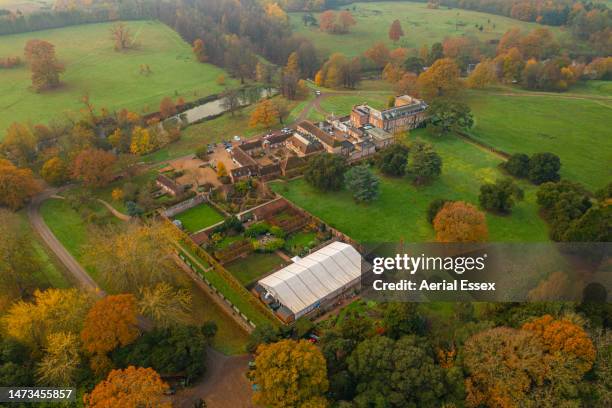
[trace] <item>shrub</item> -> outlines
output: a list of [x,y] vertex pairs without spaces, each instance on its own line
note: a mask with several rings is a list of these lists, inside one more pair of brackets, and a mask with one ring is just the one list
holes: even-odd
[[521,153],[517,153],[512,155],[507,161],[501,164],[501,167],[511,175],[518,178],[526,178],[529,173],[529,157],[525,154]]
[[444,206],[447,202],[452,202],[452,200],[442,199],[436,199],[431,202],[430,203],[427,210],[427,219],[430,224],[433,224],[433,222],[435,218],[439,212]]

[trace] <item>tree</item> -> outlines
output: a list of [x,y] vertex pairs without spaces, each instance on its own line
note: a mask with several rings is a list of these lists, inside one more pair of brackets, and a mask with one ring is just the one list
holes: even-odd
[[560,178],[559,172],[561,167],[561,162],[558,156],[552,153],[536,153],[531,156],[529,162],[529,168],[528,177],[531,182],[538,185],[547,182],[551,182],[558,181]]
[[357,24],[357,23],[353,16],[351,12],[347,10],[343,10],[339,12],[338,19],[338,23],[340,27],[340,32],[343,33],[348,33],[351,27]]
[[0,281],[0,292],[9,299],[22,299],[29,295],[31,295],[36,286],[36,281],[35,276],[44,266],[40,264],[38,256],[31,242],[31,237],[23,227],[22,221],[16,214],[4,209],[0,209],[0,234],[3,238],[0,242],[0,275],[2,278]]
[[19,123],[12,123],[7,130],[5,138],[1,145],[2,152],[6,157],[11,159],[15,163],[20,166],[27,166],[31,164],[36,160],[37,152],[37,146],[38,142],[36,136],[30,127]]
[[502,179],[497,181],[494,183],[487,183],[482,185],[480,189],[479,202],[482,208],[491,211],[506,214],[510,212],[516,201],[522,200],[524,196],[524,192],[510,179]]
[[355,379],[357,396],[353,399],[359,406],[414,407],[436,407],[441,405],[447,395],[450,388],[445,378],[445,374],[442,368],[434,363],[432,352],[425,340],[414,336],[405,336],[396,341],[383,336],[376,336],[362,341],[348,358],[348,369]]
[[190,382],[205,373],[206,367],[206,361],[207,349],[217,329],[214,322],[209,322],[199,327],[188,325],[173,326],[166,328],[157,328],[145,333],[133,343],[125,347],[118,349],[112,353],[112,359],[116,366],[122,367],[131,365],[152,368],[159,372],[167,374],[180,374],[185,376],[187,381]]
[[377,165],[381,172],[386,175],[399,177],[404,175],[405,173],[409,150],[405,145],[399,144],[394,144],[379,153],[376,160]]
[[69,176],[68,167],[64,160],[56,156],[55,156],[45,162],[41,170],[41,175],[44,180],[50,184],[57,186],[62,184],[67,181]]
[[371,60],[378,68],[382,68],[389,62],[390,58],[390,52],[386,45],[382,42],[377,42],[370,48],[364,52],[365,57]]
[[446,203],[438,213],[434,220],[433,226],[436,233],[436,241],[441,242],[485,242],[488,238],[488,230],[484,214],[476,209],[473,205],[459,201]]
[[395,84],[394,89],[396,94],[403,95],[407,95],[418,96],[417,85],[417,75],[412,72],[404,73],[400,80]]
[[226,167],[224,163],[223,162],[219,162],[217,165],[217,177],[220,178],[227,177],[228,175]]
[[199,62],[204,63],[208,61],[208,57],[206,53],[204,42],[202,39],[198,38],[198,39],[194,40],[192,50],[196,58]]
[[255,128],[259,126],[262,126],[266,128],[271,128],[274,124],[278,122],[279,118],[278,112],[275,106],[270,99],[265,99],[257,104],[250,117],[249,124],[250,127]]
[[130,224],[126,227],[119,228],[113,227],[102,228],[96,231],[91,241],[84,249],[84,263],[94,268],[108,288],[116,292],[128,291],[136,292],[141,288],[148,286],[153,286],[163,281],[171,281],[176,265],[172,257],[175,249],[173,242],[175,232],[171,227],[161,223],[152,223],[150,224]]
[[395,20],[394,20],[390,27],[389,32],[389,37],[393,42],[397,42],[404,34],[400,21],[397,19]]
[[474,89],[482,89],[494,83],[497,79],[496,74],[495,64],[491,60],[485,59],[479,63],[476,67],[470,74],[467,80],[467,87]]
[[149,129],[137,126],[132,129],[130,148],[130,153],[137,155],[144,155],[149,153],[153,151],[158,146],[155,142]]
[[63,64],[59,63],[56,58],[54,45],[46,41],[40,40],[29,40],[26,44],[24,52],[26,60],[29,61],[32,75],[31,77],[33,89],[37,92],[57,87],[60,83],[60,75],[65,69]]
[[[579,184],[563,180],[556,183],[548,182],[541,185],[537,193],[537,202],[544,217],[551,225],[550,234],[551,238],[556,241],[562,241],[570,228],[578,225],[579,221],[592,206],[591,200],[587,191]],[[585,219],[584,221],[587,225],[593,220]]]
[[419,312],[417,303],[399,302],[389,302],[386,306],[384,313],[384,319],[385,335],[397,340],[405,335],[413,334],[416,335],[423,335],[426,329],[426,320]]
[[319,24],[320,30],[325,32],[332,33],[335,31],[336,22],[336,13],[332,10],[325,10],[319,17]]
[[370,171],[368,167],[364,165],[360,165],[351,168],[345,175],[345,181],[347,189],[352,192],[354,200],[357,202],[368,202],[376,200],[379,194],[379,179]]
[[254,373],[254,382],[261,388],[253,395],[253,402],[258,405],[274,408],[289,407],[313,407],[318,406],[323,407],[327,405],[324,396],[329,386],[325,360],[319,349],[314,345],[304,340],[297,341],[289,340],[283,340],[269,345],[263,344],[258,347],[255,360],[256,366]]
[[261,83],[266,84],[270,84],[272,81],[272,70],[270,66],[260,61],[259,61],[256,66],[256,80]]
[[420,75],[417,82],[420,93],[426,98],[431,99],[442,96],[453,96],[457,94],[461,88],[460,71],[456,63],[451,58],[443,58],[434,62],[432,66]]
[[123,22],[118,22],[111,27],[110,31],[114,46],[115,51],[124,51],[135,47],[135,45],[131,31]]
[[161,378],[157,372],[151,368],[143,368],[130,366],[125,369],[112,370],[105,380],[96,385],[90,394],[85,394],[83,398],[86,408],[99,408],[122,407],[130,408],[145,407],[171,408],[172,404],[168,402],[165,393],[169,388],[167,384],[163,382]]
[[111,153],[100,149],[90,148],[79,153],[74,159],[72,167],[72,176],[77,179],[80,179],[86,187],[95,188],[100,188],[109,184],[113,178],[113,167],[116,161],[116,156]]
[[329,191],[340,190],[344,183],[344,176],[347,169],[346,159],[342,156],[324,153],[313,157],[308,162],[304,175],[304,179],[315,188],[325,191]]
[[161,114],[163,118],[167,118],[176,115],[177,112],[175,103],[174,103],[170,97],[165,97],[161,100],[159,109]]
[[435,134],[439,136],[444,136],[452,133],[456,133],[468,130],[472,127],[474,122],[470,107],[465,103],[445,98],[437,98],[431,105],[429,111],[430,119],[429,117],[428,129]]
[[542,341],[545,353],[550,354],[554,359],[564,360],[566,365],[568,360],[574,358],[578,360],[573,365],[579,372],[579,377],[591,369],[595,360],[596,351],[590,338],[583,328],[568,320],[564,319],[555,319],[550,315],[544,315],[544,316],[526,323],[522,327],[522,329],[535,333]]
[[437,43],[432,44],[431,49],[428,54],[427,63],[431,66],[438,60],[443,58],[444,57],[444,53],[443,46],[440,42],[435,42]]
[[541,343],[531,332],[502,327],[486,330],[473,336],[467,340],[462,351],[464,366],[467,372],[466,387],[467,394],[466,401],[467,407],[491,406],[509,407],[516,406],[529,406],[528,402],[532,397],[529,393],[530,388],[540,383],[544,377],[546,368],[543,363],[543,351]]
[[139,330],[137,324],[137,314],[136,298],[130,294],[124,294],[120,295],[109,295],[97,301],[87,314],[83,326],[81,333],[81,338],[84,347],[89,353],[103,356],[120,346],[125,346],[131,343],[137,339],[139,335]]
[[51,333],[48,338],[44,356],[38,365],[36,372],[38,379],[38,383],[50,386],[64,386],[67,384],[74,384],[76,375],[81,361],[79,350],[80,346],[78,336],[73,333],[60,332],[56,333]]
[[9,209],[16,210],[20,208],[24,205],[41,190],[40,186],[34,178],[32,171],[26,168],[18,168],[8,161],[0,158],[0,206],[8,207]]
[[453,202],[451,200],[443,199],[439,198],[441,199],[436,199],[430,202],[428,206],[427,213],[427,219],[429,223],[433,225],[434,220],[437,215],[442,208],[443,208],[446,203],[451,202]]
[[257,326],[250,335],[248,342],[246,346],[246,350],[250,353],[255,353],[260,344],[268,344],[276,342],[279,340],[279,332],[277,328],[268,323],[262,324]]
[[425,61],[421,58],[416,56],[410,56],[405,60],[403,65],[406,70],[406,71],[411,72],[417,75],[418,75],[422,72],[425,65]]
[[527,178],[529,171],[529,158],[526,154],[520,153],[516,153],[509,157],[507,161],[501,164],[501,167],[505,170],[511,175],[518,178]]
[[42,350],[46,345],[50,335],[54,333],[78,333],[81,329],[84,317],[91,304],[91,298],[86,294],[74,289],[48,289],[44,291],[35,290],[32,302],[18,301],[12,305],[3,319],[7,334],[13,338],[29,346],[35,350]]
[[[344,55],[339,53],[335,53],[330,56],[317,75],[315,82],[330,88],[344,87],[349,88],[353,88],[361,81],[361,66],[358,58],[354,58],[350,60]],[[316,82],[318,78],[320,81]]]
[[442,159],[440,155],[434,151],[432,146],[429,144],[421,142],[415,142],[411,147],[406,168],[406,172],[413,180],[415,184],[423,184],[431,182],[435,178],[440,176],[442,169]]
[[591,208],[582,216],[578,219],[572,221],[562,237],[562,241],[569,242],[612,242],[612,229],[608,227],[612,224],[612,206],[607,205],[596,208]]
[[143,315],[150,318],[160,327],[169,327],[178,324],[185,324],[189,322],[190,316],[192,309],[192,297],[188,290],[182,289],[175,289],[166,282],[162,282],[152,287],[145,287],[140,289],[140,298],[138,301],[139,312]]

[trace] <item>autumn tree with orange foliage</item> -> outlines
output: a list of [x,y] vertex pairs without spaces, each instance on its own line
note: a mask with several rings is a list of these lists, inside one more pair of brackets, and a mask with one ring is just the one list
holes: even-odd
[[256,106],[250,117],[249,124],[250,127],[255,128],[259,126],[262,126],[266,128],[270,128],[279,121],[279,114],[277,109],[270,99],[265,99],[260,102]]
[[42,189],[39,184],[34,178],[32,171],[26,168],[18,168],[9,161],[4,159],[0,159],[0,206],[4,206],[14,210],[21,208],[35,195]]
[[131,30],[122,22],[118,22],[111,27],[110,31],[114,46],[115,51],[122,51],[136,47]]
[[538,405],[527,405],[532,397],[529,392],[530,388],[542,382],[547,368],[542,364],[543,354],[541,344],[533,334],[526,331],[503,327],[499,327],[483,331],[473,336],[467,340],[461,352],[464,368],[468,374],[465,382],[467,407],[478,407],[485,406],[492,407],[509,408]]
[[545,352],[549,353],[552,358],[562,360],[567,364],[567,360],[574,358],[578,360],[574,366],[582,375],[591,369],[595,360],[596,351],[591,340],[583,328],[568,320],[564,319],[556,319],[549,315],[544,316],[524,324],[522,329],[533,332],[541,339],[544,345]]
[[460,79],[460,71],[455,61],[449,58],[443,58],[437,60],[430,68],[419,76],[417,82],[420,94],[427,99],[431,99],[442,96],[453,96],[458,93],[462,86]]
[[193,45],[192,50],[196,58],[199,62],[204,63],[208,61],[208,56],[206,55],[205,48],[203,40],[198,38],[193,43]]
[[170,97],[165,97],[161,100],[159,109],[161,114],[163,118],[167,118],[176,114],[177,112],[175,103],[174,103]]
[[486,242],[488,239],[488,230],[485,215],[471,204],[459,201],[446,203],[436,216],[433,223],[437,242]]
[[30,126],[15,122],[10,125],[6,132],[5,138],[0,146],[0,150],[4,155],[15,163],[20,166],[28,166],[34,163],[36,158],[38,141],[36,135],[32,130]]
[[397,19],[392,22],[392,23],[390,27],[389,32],[388,34],[390,39],[394,42],[397,42],[404,34],[400,21]]
[[386,45],[382,42],[376,43],[370,48],[364,52],[365,57],[371,60],[377,67],[381,68],[385,66],[389,62],[390,58],[390,52]]
[[349,32],[351,26],[356,25],[356,21],[351,12],[347,10],[343,10],[337,13],[332,10],[327,10],[320,15],[319,20],[319,26],[322,31],[333,34],[345,34]]
[[260,388],[253,396],[253,402],[257,405],[273,408],[296,407],[327,407],[327,402],[324,396],[329,387],[325,358],[319,349],[314,345],[306,341],[283,340],[276,343],[259,345],[255,359],[256,367],[254,374],[254,382],[258,384]]
[[24,52],[26,60],[29,62],[32,74],[31,79],[33,88],[37,92],[57,87],[60,83],[60,75],[65,69],[64,65],[58,62],[56,58],[54,45],[46,41],[36,39],[27,41]]
[[109,367],[107,354],[120,346],[125,346],[136,340],[140,334],[137,325],[137,301],[133,294],[123,294],[121,295],[111,295],[97,301],[87,314],[81,334],[83,345],[86,351],[93,355],[91,362],[92,368],[95,372],[100,373],[105,371],[104,369]]
[[113,167],[116,161],[116,156],[109,152],[99,149],[86,149],[79,153],[73,161],[72,172],[73,177],[81,180],[86,187],[97,188],[103,187],[107,185],[112,181],[113,175]]
[[44,180],[49,184],[57,186],[62,184],[69,179],[69,175],[68,166],[64,160],[57,156],[51,158],[45,162],[41,170],[41,175]]
[[130,366],[122,370],[112,370],[108,375],[106,379],[96,385],[92,392],[83,396],[83,401],[86,408],[136,408],[145,407],[168,408],[173,406],[167,399],[164,394],[169,388],[156,371],[151,368],[145,368]]

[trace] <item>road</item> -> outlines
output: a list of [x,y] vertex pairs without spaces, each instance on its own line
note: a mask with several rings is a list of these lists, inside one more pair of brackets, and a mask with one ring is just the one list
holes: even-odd
[[33,228],[40,236],[48,247],[57,257],[65,267],[72,277],[75,283],[85,290],[90,291],[99,297],[105,296],[105,292],[101,289],[78,262],[66,249],[55,236],[46,224],[40,212],[40,207],[43,202],[59,192],[61,189],[47,189],[33,199],[27,209],[28,217]]

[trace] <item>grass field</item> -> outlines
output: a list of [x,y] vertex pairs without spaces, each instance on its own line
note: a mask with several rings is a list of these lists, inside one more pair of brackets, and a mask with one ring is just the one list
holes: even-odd
[[[612,117],[612,99],[608,102],[594,99],[575,99],[552,96],[507,96],[483,92],[470,92],[467,100],[473,111],[475,119],[475,126],[471,133],[478,139],[509,153],[523,152],[528,154],[547,151],[557,154],[562,160],[562,176],[571,180],[578,181],[592,189],[600,188],[612,180],[610,165],[612,161],[612,139],[610,135],[610,121]],[[590,86],[588,83],[574,92],[590,94],[606,94],[609,84],[600,83]]]
[[223,216],[208,204],[201,204],[177,215],[174,219],[180,220],[182,223],[184,228],[191,233],[196,232],[215,224],[223,220]]
[[[290,13],[291,22],[296,32],[312,40],[323,54],[339,52],[352,56],[361,54],[376,42],[383,41],[389,46],[394,46],[388,35],[389,26],[396,19],[400,19],[405,35],[396,45],[411,48],[431,44],[448,36],[472,35],[482,40],[488,40],[501,37],[510,27],[517,26],[527,31],[538,26],[534,23],[527,23],[496,15],[458,9],[428,9],[426,3],[401,2],[377,2],[375,3],[355,3],[349,6],[357,22],[349,34],[341,35],[328,34],[320,31],[318,27],[305,27],[302,21],[302,13]],[[561,32],[559,28],[547,27],[557,34]],[[478,26],[483,25],[483,31],[479,32]]]
[[[381,181],[380,198],[370,205],[355,204],[349,191],[322,193],[312,188],[301,178],[287,183],[271,183],[272,189],[360,242],[393,242],[402,239],[406,242],[425,242],[432,241],[434,237],[433,229],[426,220],[426,210],[430,202],[437,198],[461,200],[477,204],[480,185],[484,182],[491,182],[503,176],[496,166],[502,161],[494,155],[456,138],[432,139],[420,131],[412,133],[432,143],[443,159],[443,175],[430,186],[414,187],[406,178],[396,179],[383,177]],[[516,206],[510,216],[486,215],[491,242],[535,242],[548,240],[546,224],[538,216],[535,201],[535,187],[522,183],[526,198]]]
[[225,265],[228,270],[245,286],[254,281],[269,273],[281,265],[285,261],[277,255],[273,253],[251,253],[248,257],[237,260]]
[[[182,95],[187,101],[222,91],[222,87],[216,84],[216,78],[225,71],[212,65],[199,63],[194,59],[189,45],[180,38],[177,33],[161,23],[150,21],[137,21],[127,23],[139,45],[137,49],[124,52],[114,52],[109,30],[112,24],[106,23],[76,26],[0,37],[0,56],[23,56],[24,43],[33,38],[46,40],[55,45],[58,58],[67,67],[62,77],[63,86],[58,89],[40,94],[31,91],[30,73],[26,65],[15,69],[0,70],[0,138],[4,137],[4,131],[13,121],[30,122],[34,123],[60,119],[67,114],[75,115],[82,108],[81,99],[86,93],[97,108],[105,107],[111,109],[126,108],[140,112],[157,111],[162,97],[169,96],[175,98]],[[140,74],[141,64],[148,64],[153,72],[149,76]]]

